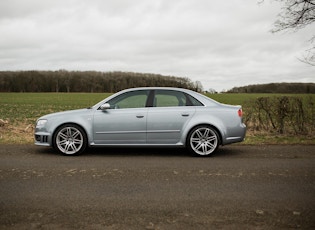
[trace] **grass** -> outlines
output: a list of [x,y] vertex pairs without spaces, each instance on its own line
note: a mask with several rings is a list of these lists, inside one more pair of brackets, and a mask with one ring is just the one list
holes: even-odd
[[46,114],[54,112],[88,107],[93,105],[110,95],[105,93],[103,94],[71,93],[72,94],[62,93],[0,93],[0,118],[5,120],[16,121],[30,120],[34,122],[39,117]]
[[247,106],[251,106],[250,105],[249,101],[251,101],[261,97],[272,97],[283,96],[294,97],[298,97],[302,98],[305,102],[309,100],[310,98],[315,101],[315,94],[240,94],[233,93],[229,94],[207,94],[205,95],[213,99],[222,103],[230,104],[235,105],[242,105],[242,106],[246,111]]
[[107,93],[96,93],[92,94],[82,93],[41,93],[0,93],[0,117],[5,123],[1,125],[1,120],[0,123],[0,144],[19,143],[33,143],[33,138],[34,124],[39,117],[49,113],[82,108],[88,107],[93,105],[110,95]]
[[[50,113],[74,109],[85,108],[93,105],[112,94],[106,93],[0,93],[0,119],[6,123],[0,122],[0,144],[21,143],[33,143],[33,136],[34,126],[36,119],[43,115]],[[242,144],[315,144],[315,137],[295,136],[283,136],[259,133],[252,133],[248,132],[246,139]],[[231,104],[241,104],[246,116],[246,107],[249,106],[249,100],[264,96],[276,96],[272,94],[212,94],[207,96],[222,103]],[[296,95],[305,98],[310,97],[310,96],[315,98],[315,95]]]

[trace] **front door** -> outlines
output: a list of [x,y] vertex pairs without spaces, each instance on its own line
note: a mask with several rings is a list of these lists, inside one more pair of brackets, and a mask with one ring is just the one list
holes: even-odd
[[110,103],[110,108],[103,110],[100,109],[95,112],[93,123],[93,133],[94,143],[97,145],[115,145],[119,144],[121,145],[128,144],[126,145],[135,144],[146,144],[147,114],[148,108],[146,108],[146,103],[149,91],[144,90],[142,91],[134,91],[119,95],[106,103]]

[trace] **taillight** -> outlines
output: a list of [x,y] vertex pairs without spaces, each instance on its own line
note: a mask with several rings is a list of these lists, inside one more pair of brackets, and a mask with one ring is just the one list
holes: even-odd
[[243,116],[243,112],[241,108],[238,110],[238,116],[241,117]]

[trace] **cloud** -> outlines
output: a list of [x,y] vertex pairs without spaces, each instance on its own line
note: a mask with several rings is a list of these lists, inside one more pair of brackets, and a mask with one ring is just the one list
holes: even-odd
[[124,0],[106,1],[96,0],[86,1],[80,0],[52,1],[30,0],[26,1],[4,0],[0,2],[0,70],[18,70],[33,69],[50,70],[67,69],[71,70],[128,71],[156,73],[190,78],[195,81],[201,81],[205,89],[212,88],[220,90],[248,84],[282,81],[303,81],[314,82],[313,69],[297,60],[301,54],[308,38],[312,36],[313,26],[297,33],[271,34],[272,24],[280,10],[279,2],[259,4],[251,0],[212,1],[204,0],[197,1],[189,0],[172,1],[160,0],[155,1],[137,0],[132,1]]

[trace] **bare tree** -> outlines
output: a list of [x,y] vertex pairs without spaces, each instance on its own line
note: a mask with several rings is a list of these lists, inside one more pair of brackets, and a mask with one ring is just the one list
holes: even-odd
[[204,91],[203,90],[203,87],[201,82],[199,81],[197,81],[194,83],[195,87],[195,91],[200,92]]
[[[272,31],[273,33],[286,30],[293,30],[294,32],[307,26],[315,22],[315,0],[275,0],[283,3],[282,12],[278,16],[278,18],[274,24],[274,28]],[[311,47],[307,50],[303,56],[300,60],[308,64],[315,66],[315,35],[310,39]]]

